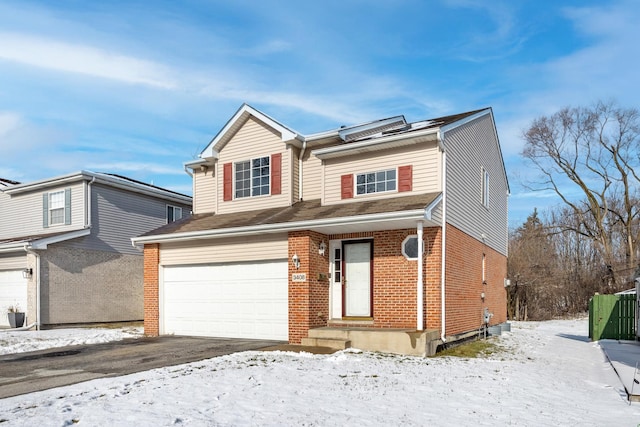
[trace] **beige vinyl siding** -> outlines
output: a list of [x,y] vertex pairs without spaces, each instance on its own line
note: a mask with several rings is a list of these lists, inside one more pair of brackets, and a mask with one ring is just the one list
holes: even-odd
[[308,151],[305,155],[305,158],[303,166],[303,200],[307,200],[320,199],[322,194],[322,161]]
[[206,240],[196,240],[185,242],[162,243],[160,249],[160,265],[178,265],[201,264],[223,262],[236,262],[270,260],[288,258],[288,237],[286,233],[278,233],[276,234],[265,234],[253,236],[247,236],[232,238],[225,238]]
[[216,167],[212,166],[205,172],[198,170],[194,171],[193,175],[194,191],[194,203],[193,210],[194,214],[216,212],[216,179],[217,181],[216,170],[218,165],[216,163]]
[[[84,228],[85,220],[85,208],[84,201],[85,185],[83,181],[30,192],[12,195],[2,194],[3,219],[0,223],[0,238],[6,238],[71,231]],[[71,225],[63,224],[43,227],[43,193],[62,191],[71,188]]]
[[[218,163],[217,196],[218,213],[222,214],[274,207],[291,205],[291,160],[291,151],[287,149],[287,145],[283,143],[280,136],[274,130],[255,119],[251,116],[231,139],[220,151]],[[233,163],[241,161],[246,161],[260,157],[270,156],[276,153],[282,153],[282,172],[281,181],[282,194],[274,195],[241,198],[228,201],[223,201],[223,165],[227,163]]]
[[291,178],[290,184],[292,197],[291,202],[294,203],[298,201],[300,197],[299,188],[299,158],[300,150],[292,146],[288,146],[289,155],[291,160]]
[[[478,240],[482,240],[482,233],[486,236],[485,242],[503,255],[507,255],[508,229],[507,215],[508,189],[502,166],[501,155],[490,116],[486,115],[471,122],[447,132],[444,137],[447,153],[447,222]],[[489,173],[489,207],[482,206],[482,171],[484,167]]]
[[0,270],[11,270],[22,269],[27,267],[27,259],[26,252],[24,250],[22,255],[0,255]]
[[[338,158],[325,160],[324,171],[324,185],[322,203],[326,205],[356,201],[395,197],[402,195],[420,194],[441,191],[441,185],[440,158],[438,148],[435,142],[426,142],[420,144]],[[347,174],[355,174],[380,171],[407,165],[412,165],[413,182],[412,191],[401,193],[394,191],[356,196],[352,199],[345,200],[341,199],[341,176]]]

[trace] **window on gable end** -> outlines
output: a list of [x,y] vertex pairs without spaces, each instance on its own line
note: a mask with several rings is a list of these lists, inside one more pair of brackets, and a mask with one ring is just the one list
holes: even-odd
[[489,188],[490,180],[488,171],[484,168],[482,168],[482,188],[481,199],[482,205],[488,208],[489,206]]
[[239,198],[252,197],[270,194],[270,157],[266,156],[246,161],[237,162],[234,164],[235,170],[234,180],[235,186],[235,198]]

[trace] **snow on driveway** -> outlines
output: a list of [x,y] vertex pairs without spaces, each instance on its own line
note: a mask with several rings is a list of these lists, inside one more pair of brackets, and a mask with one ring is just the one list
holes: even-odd
[[0,420],[6,425],[79,426],[165,426],[174,425],[197,426],[292,425],[296,426],[355,425],[508,426],[636,426],[640,421],[640,403],[628,404],[622,387],[597,344],[587,341],[587,321],[582,319],[544,322],[520,322],[512,324],[512,331],[494,340],[505,350],[482,359],[462,359],[449,357],[419,358],[347,350],[330,355],[278,352],[247,352],[115,378],[95,380],[71,386],[0,400]]
[[0,330],[0,354],[9,354],[40,350],[56,347],[60,347],[72,345],[95,344],[113,341],[118,341],[127,338],[138,338],[143,336],[143,327],[125,327],[112,329],[106,328],[81,328],[59,329],[36,331],[20,331]]

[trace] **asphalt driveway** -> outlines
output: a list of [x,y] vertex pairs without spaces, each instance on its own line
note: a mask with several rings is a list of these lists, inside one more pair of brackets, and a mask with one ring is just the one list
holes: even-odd
[[4,398],[33,392],[99,378],[119,376],[161,367],[193,362],[242,351],[259,350],[284,344],[280,341],[170,336],[146,337],[99,344],[71,346],[24,353],[11,354],[0,356],[0,398]]

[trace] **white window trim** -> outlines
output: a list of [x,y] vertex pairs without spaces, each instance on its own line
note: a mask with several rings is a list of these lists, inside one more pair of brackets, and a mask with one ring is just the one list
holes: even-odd
[[[264,197],[271,195],[272,187],[271,183],[272,175],[272,171],[271,156],[259,156],[248,160],[244,160],[233,162],[233,199],[244,199]],[[254,160],[266,158],[269,160],[269,190],[267,194],[253,195],[253,169],[252,164]],[[239,163],[246,163],[249,162],[249,169],[250,173],[249,182],[249,196],[237,196],[237,189],[236,168]]]
[[[358,173],[354,173],[354,178],[353,183],[354,187],[353,189],[353,193],[355,197],[364,197],[373,195],[377,194],[392,193],[398,192],[399,179],[398,174],[398,167],[390,168],[382,170],[362,172]],[[376,191],[367,194],[365,187],[365,193],[358,194],[357,190],[358,186],[358,175],[376,174],[382,172],[387,172],[395,169],[395,189],[392,190]],[[364,185],[366,186],[366,182]]]

